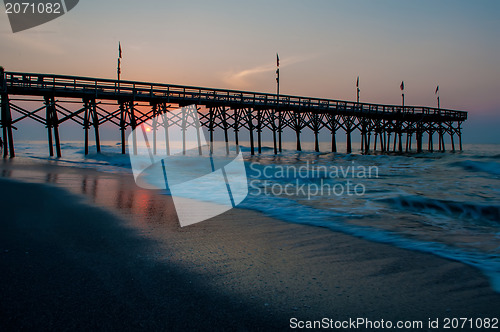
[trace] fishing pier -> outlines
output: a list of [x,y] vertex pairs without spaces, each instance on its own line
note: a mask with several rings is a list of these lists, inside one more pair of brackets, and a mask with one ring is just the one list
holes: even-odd
[[[361,136],[361,153],[369,153],[374,151],[402,153],[407,152],[423,152],[425,142],[427,151],[445,151],[445,137],[450,136],[451,150],[455,151],[455,138],[458,138],[458,148],[462,150],[461,124],[467,119],[468,112],[420,106],[386,105],[266,93],[165,84],[34,73],[4,72],[0,77],[1,115],[0,121],[3,138],[3,153],[5,157],[15,157],[13,130],[17,130],[17,123],[26,119],[32,119],[47,128],[49,153],[61,158],[61,138],[59,134],[59,127],[70,120],[82,126],[86,155],[89,151],[89,134],[93,131],[97,152],[100,152],[100,128],[107,123],[114,124],[121,133],[121,153],[126,154],[126,131],[131,130],[173,109],[193,104],[197,105],[201,125],[209,129],[211,143],[216,130],[223,131],[226,143],[232,138],[237,146],[242,135],[249,140],[251,155],[262,152],[262,133],[268,130],[272,133],[274,154],[282,151],[282,134],[285,129],[295,132],[297,151],[301,150],[301,134],[305,129],[314,133],[315,151],[320,151],[319,134],[322,129],[331,132],[331,144],[328,151],[337,152],[337,134],[346,134],[347,154],[353,151],[352,137],[355,132]],[[159,126],[169,125],[153,120],[153,132]],[[437,150],[434,139],[437,135]]]

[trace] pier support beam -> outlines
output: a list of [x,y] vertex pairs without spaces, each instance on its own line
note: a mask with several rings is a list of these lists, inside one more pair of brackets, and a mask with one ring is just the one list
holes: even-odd
[[54,97],[48,96],[44,96],[46,111],[46,120],[48,132],[49,147],[50,157],[54,156],[53,144],[52,139],[52,131],[53,131],[56,149],[56,155],[59,159],[61,157],[61,153],[60,140],[58,128],[59,124],[58,123],[58,119]]
[[277,138],[276,131],[277,133],[276,118],[276,112],[271,112],[271,128],[273,136],[273,143],[274,155],[277,155],[278,151],[277,142]]
[[453,129],[452,130],[450,133],[451,142],[452,146],[452,150],[454,153],[455,149],[454,136]]
[[89,136],[88,131],[90,127],[89,122],[90,103],[90,101],[88,100],[84,100],[84,109],[85,107],[84,116],[84,146],[85,144],[84,151],[85,155],[88,155],[89,151]]
[[233,125],[235,138],[236,152],[237,153],[239,153],[240,150],[239,145],[239,129],[241,126],[239,119],[240,121],[240,114],[238,109],[234,109],[234,121]]
[[133,99],[132,101],[129,101],[128,106],[128,114],[129,116],[132,133],[133,139],[133,154],[137,156],[137,137],[135,129],[136,129],[137,125],[136,126],[135,107]]
[[398,149],[399,153],[402,153],[403,151],[403,145],[402,141],[403,139],[403,135],[402,131],[401,124],[399,124],[398,131],[398,141],[399,139]]
[[157,121],[158,111],[158,106],[156,103],[152,103],[152,110],[153,116],[152,121],[153,141],[153,155],[157,155],[157,131],[158,125]]
[[440,123],[439,128],[439,134],[440,148],[441,146],[440,151],[444,152],[446,151],[444,138],[444,134],[442,125]]
[[99,123],[97,111],[97,106],[95,98],[92,103],[92,115],[94,131],[95,135],[95,140],[97,154],[101,152],[100,140],[99,127]]
[[337,152],[336,136],[336,132],[338,127],[338,122],[335,115],[328,115],[330,129],[331,131],[331,152]]
[[56,148],[56,152],[57,158],[61,158],[61,143],[59,139],[59,127],[54,97],[44,96],[45,101],[46,119],[49,144],[49,152],[51,157],[55,156],[54,155],[54,147],[52,137],[52,130],[54,133],[54,137]]
[[301,128],[301,116],[298,112],[294,112],[294,128],[296,135],[296,149],[297,151],[301,151],[301,142],[300,138]]
[[169,135],[169,127],[170,125],[168,115],[168,109],[165,103],[164,103],[160,105],[162,106],[160,111],[162,116],[163,126],[165,133],[165,152],[167,156],[170,156],[170,152]]
[[258,145],[258,153],[261,154],[262,152],[262,140],[261,136],[262,132],[262,112],[261,110],[257,110],[257,127]]
[[[15,153],[14,146],[12,128],[12,117],[10,108],[10,104],[8,94],[3,93],[1,96],[2,101],[1,104],[1,121],[0,123],[2,128],[3,134],[3,156],[6,157],[10,155],[10,159],[11,158],[15,157]],[[3,72],[2,74],[2,80],[3,78]]]
[[[126,118],[125,107],[123,102],[120,102],[119,106],[120,112],[120,122],[121,142],[121,152],[122,154],[126,154]],[[88,151],[88,146],[87,149]]]
[[314,114],[313,117],[313,128],[315,140],[315,152],[319,152],[319,136],[320,126],[319,121],[318,114]]
[[[91,123],[94,128],[95,140],[97,153],[101,152],[100,144],[99,129],[99,124],[98,120],[96,100],[94,99],[87,99],[83,101],[85,110],[84,115],[85,144],[85,155],[89,154],[89,133],[88,133]],[[49,135],[49,140],[51,140],[51,135]],[[123,152],[123,146],[122,149]]]
[[458,123],[457,133],[459,140],[459,145],[460,151],[463,151],[462,144],[462,139],[461,126],[461,122]]
[[254,141],[253,130],[253,124],[252,111],[253,110],[249,109],[247,111],[247,118],[249,131],[250,137],[250,143],[251,155],[254,155],[255,153]]
[[360,149],[362,154],[366,153],[366,149],[367,137],[366,138],[367,130],[366,121],[367,120],[363,119],[361,121],[361,130],[360,135],[361,133],[361,138]]
[[214,125],[215,119],[214,121],[215,116],[214,112],[214,108],[210,107],[209,110],[209,126],[208,130],[209,130],[210,149],[210,154],[213,154],[214,148],[213,150],[214,144]]
[[278,149],[281,154],[282,150],[282,133],[283,129],[282,120],[282,112],[280,111],[278,111]]
[[221,109],[222,115],[221,113],[223,126],[225,143],[226,150],[226,154],[229,155],[229,144],[228,129],[227,116],[225,107],[222,107]]
[[346,133],[347,146],[346,151],[348,154],[352,152],[351,137],[351,130],[349,129]]
[[351,134],[355,127],[353,126],[354,124],[355,119],[353,117],[349,116],[344,116],[343,119],[344,128],[346,132],[346,153],[348,154],[352,153],[352,149]]

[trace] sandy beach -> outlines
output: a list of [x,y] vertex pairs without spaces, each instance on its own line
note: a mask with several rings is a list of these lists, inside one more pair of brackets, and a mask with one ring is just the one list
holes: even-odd
[[302,320],[319,320],[325,317],[337,320],[364,318],[375,320],[422,320],[426,331],[428,319],[452,317],[482,318],[499,316],[500,294],[494,292],[485,276],[472,267],[434,256],[367,241],[321,228],[292,224],[269,218],[257,212],[235,209],[210,220],[183,228],[179,227],[171,197],[136,187],[131,175],[105,173],[18,158],[0,160],[0,295],[0,330],[146,330],[289,330],[292,317]]

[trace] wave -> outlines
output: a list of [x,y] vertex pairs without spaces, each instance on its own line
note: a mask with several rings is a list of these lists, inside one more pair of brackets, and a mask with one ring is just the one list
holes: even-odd
[[293,223],[302,224],[325,228],[335,231],[365,239],[370,241],[389,244],[401,248],[434,254],[449,259],[461,262],[476,267],[489,277],[492,287],[496,292],[500,293],[500,262],[497,255],[475,251],[468,251],[451,247],[443,243],[436,242],[420,241],[414,238],[409,238],[396,233],[377,228],[356,225],[346,222],[350,218],[331,210],[318,209],[311,206],[306,206],[289,199],[273,197],[262,195],[256,199],[248,198],[243,201],[239,208],[259,211],[270,217]]
[[486,173],[491,175],[500,176],[500,163],[492,161],[490,162],[477,161],[469,160],[457,162],[451,164],[451,166],[455,166],[463,168],[465,170],[472,172],[481,172]]
[[439,200],[418,196],[401,196],[397,197],[389,198],[378,200],[389,204],[393,207],[400,209],[428,213],[436,213],[450,217],[471,219],[479,221],[484,221],[486,220],[500,223],[500,206],[490,205],[484,205],[465,202],[460,202],[445,200]]

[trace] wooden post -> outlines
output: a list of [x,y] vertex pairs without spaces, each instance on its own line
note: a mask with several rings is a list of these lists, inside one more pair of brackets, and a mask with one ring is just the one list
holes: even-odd
[[253,130],[253,122],[252,113],[252,109],[249,108],[247,111],[247,118],[249,130],[250,137],[250,141],[251,155],[254,155],[255,153],[254,143]]
[[55,102],[54,98],[52,96],[51,103],[51,107],[53,126],[55,143],[56,145],[56,154],[59,159],[61,156],[61,150],[59,133],[58,126],[59,126],[58,119]]
[[444,137],[443,129],[441,124],[440,123],[439,135],[441,142],[442,150],[440,151],[444,152],[446,151]]
[[398,131],[399,141],[399,145],[398,147],[399,153],[402,153],[403,151],[402,138],[403,140],[402,135],[403,137],[402,128],[402,124],[403,123],[399,122]]
[[276,124],[276,113],[275,111],[271,111],[272,113],[271,119],[272,123],[272,126],[271,126],[273,133],[273,143],[274,155],[277,155],[278,150],[277,146],[277,142],[276,131],[277,131]]
[[458,128],[458,132],[457,132],[459,139],[459,145],[460,151],[463,151],[462,146],[462,139],[461,128],[461,124],[459,121]]
[[133,154],[136,155],[137,155],[137,135],[135,130],[136,128],[136,124],[135,109],[134,102],[133,100],[129,102],[129,117],[131,126],[133,141]]
[[390,152],[391,141],[391,137],[392,133],[390,132],[388,132],[387,135],[387,141],[385,143],[386,148],[387,152]]
[[283,128],[282,123],[282,112],[280,111],[278,111],[278,146],[280,154],[282,151],[282,132]]
[[153,141],[153,154],[156,155],[157,155],[157,123],[158,107],[156,103],[153,103],[152,107],[153,115],[152,121]]
[[[124,103],[122,102],[121,101],[119,106],[120,110],[120,121],[121,141],[121,146],[122,154],[126,154],[126,139],[125,135],[126,127],[126,123],[125,121],[126,117]],[[87,145],[87,149],[88,151],[88,147]]]
[[365,151],[365,139],[366,139],[365,135],[366,131],[366,127],[364,119],[362,119],[362,124],[360,136],[361,136],[360,151],[361,149],[362,155]]
[[421,153],[423,149],[422,142],[423,134],[421,124],[418,124],[417,127],[416,140],[417,138],[417,153]]
[[394,152],[396,152],[397,136],[398,137],[396,130],[394,133],[393,151]]
[[257,126],[258,144],[258,153],[261,154],[262,152],[262,145],[261,138],[262,126],[261,109],[257,110]]
[[169,127],[168,110],[166,106],[166,104],[162,104],[162,114],[163,124],[165,132],[165,141],[166,155],[169,156],[170,156],[169,136]]
[[[197,136],[197,142],[198,150],[200,157],[202,154],[202,147],[201,138],[202,134],[201,125],[199,121],[199,118],[198,109],[196,105],[194,105],[188,109],[191,109],[190,113],[191,119],[193,122],[193,126],[196,130]],[[189,122],[187,125],[186,130],[189,125]]]
[[429,151],[432,152],[433,152],[433,132],[431,129],[429,132]]
[[96,149],[97,153],[100,153],[101,151],[100,141],[99,130],[99,124],[97,110],[97,106],[96,101],[94,98],[92,101],[92,114],[95,137]]
[[301,147],[300,134],[301,130],[300,125],[300,114],[296,112],[294,112],[295,122],[295,129],[294,127],[296,134],[296,149],[297,151],[301,151]]
[[223,106],[221,109],[222,113],[222,117],[224,132],[225,142],[226,150],[226,154],[230,155],[229,154],[229,146],[228,129],[228,125],[226,115],[226,110]]
[[365,153],[369,153],[369,150],[371,138],[371,132],[368,132],[367,134],[367,138],[365,148]]
[[[7,108],[8,98],[6,94],[2,94],[1,96],[2,100],[1,109],[1,121],[0,123],[2,128],[3,134],[3,144],[2,148],[3,152],[3,156],[6,157],[8,156],[8,144],[7,123],[7,115],[6,117],[7,112]],[[0,77],[0,78],[0,79],[4,77]]]
[[314,127],[315,145],[315,151],[317,152],[321,151],[319,149],[319,122],[318,115],[316,114],[314,114]]
[[46,115],[46,122],[48,134],[48,138],[49,150],[50,157],[54,156],[53,144],[52,129],[53,122],[52,117],[51,104],[50,100],[48,96],[43,97],[45,101]]
[[352,152],[351,139],[351,131],[347,131],[346,133],[347,139],[347,147],[346,151],[348,154]]
[[88,100],[84,100],[84,105],[85,109],[84,116],[84,137],[85,151],[85,155],[88,155],[89,151],[89,136],[88,132],[89,128],[89,117],[90,101]]
[[210,147],[210,154],[213,154],[214,148],[214,116],[215,116],[214,112],[213,107],[210,107],[209,110],[209,121]]
[[440,132],[438,130],[438,151],[442,151],[442,141]]
[[234,129],[235,137],[236,153],[239,153],[240,149],[239,148],[239,138],[238,131],[239,133],[240,124],[239,120],[240,120],[238,109],[235,108],[234,111],[234,123],[233,125]]
[[452,127],[450,134],[452,147],[452,151],[454,152],[455,151],[454,136],[453,129]]
[[[1,122],[3,129],[3,154],[5,158],[10,155],[10,159],[15,157],[15,152],[13,139],[12,126],[12,116],[11,114],[9,98],[7,94],[3,93],[1,96],[2,100],[1,111]],[[1,74],[3,80],[3,71]]]

